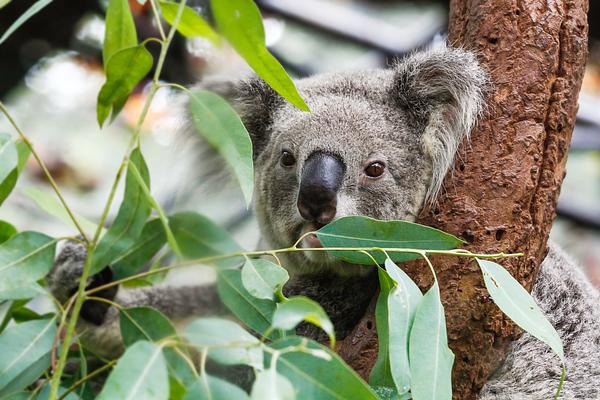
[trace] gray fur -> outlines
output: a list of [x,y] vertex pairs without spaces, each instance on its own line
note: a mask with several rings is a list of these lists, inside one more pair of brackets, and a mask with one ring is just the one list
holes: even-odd
[[[316,76],[297,82],[298,89],[311,109],[310,113],[302,112],[284,101],[257,78],[239,82],[204,84],[227,98],[239,112],[251,134],[254,150],[256,211],[265,248],[278,248],[291,246],[302,233],[318,228],[303,220],[296,207],[299,182],[304,160],[317,151],[333,154],[343,161],[346,171],[338,194],[336,218],[351,215],[364,215],[380,219],[414,220],[425,203],[434,201],[441,189],[444,176],[448,173],[458,147],[467,136],[482,108],[487,79],[472,54],[459,49],[443,48],[413,55],[399,62],[391,69]],[[599,398],[600,317],[598,295],[578,269],[556,248],[551,248],[534,287],[534,296],[563,339],[569,367],[563,398]],[[376,289],[376,277],[371,267],[347,265],[322,253],[286,254],[281,260],[293,277],[285,289],[288,295],[305,294],[321,303],[334,322],[338,337],[343,338],[362,315]],[[558,360],[545,345],[526,334],[513,343],[506,362],[484,388],[481,399],[517,399],[550,398],[558,382]],[[183,288],[163,287],[118,290],[116,301],[124,305],[151,305],[177,320],[222,310],[213,286]],[[85,343],[104,354],[117,355],[122,349],[116,310],[110,309],[100,327],[81,321]],[[62,298],[75,286],[84,257],[80,250],[63,252],[47,281],[57,297]],[[363,173],[365,166],[375,160],[385,162],[387,171],[379,180],[367,179]],[[297,161],[294,167],[281,167],[279,160],[283,149],[293,153]],[[303,326],[301,332],[318,339],[322,333],[312,327]]]

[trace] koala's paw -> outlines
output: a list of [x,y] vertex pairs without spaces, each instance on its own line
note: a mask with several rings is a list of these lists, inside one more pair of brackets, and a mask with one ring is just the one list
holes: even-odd
[[[76,292],[79,286],[87,254],[86,248],[83,244],[73,241],[69,241],[64,246],[55,261],[53,268],[46,278],[47,286],[57,300],[64,303]],[[84,302],[81,311],[81,315],[84,320],[99,325],[102,323],[110,305],[104,302],[89,300]],[[112,281],[113,277],[111,269],[107,266],[103,270],[87,279],[86,285],[86,289],[92,289],[106,284]],[[112,301],[116,296],[118,290],[118,286],[114,286],[94,293],[94,296],[104,298]]]

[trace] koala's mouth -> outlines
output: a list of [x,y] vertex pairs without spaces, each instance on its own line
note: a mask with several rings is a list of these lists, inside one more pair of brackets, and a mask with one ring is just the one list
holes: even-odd
[[322,224],[315,222],[311,222],[303,224],[300,232],[300,236],[306,235],[300,243],[300,247],[307,248],[323,248],[322,244],[316,235],[312,233],[310,234],[307,233],[316,231],[327,224]]

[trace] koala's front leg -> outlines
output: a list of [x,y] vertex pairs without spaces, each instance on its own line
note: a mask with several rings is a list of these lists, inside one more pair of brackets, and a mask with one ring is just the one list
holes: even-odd
[[[212,315],[225,313],[225,309],[219,299],[215,285],[196,285],[183,287],[159,286],[130,289],[116,286],[97,292],[94,296],[111,300],[125,308],[143,306],[153,307],[163,313],[177,325],[192,317]],[[93,300],[86,300],[82,307],[77,327],[82,343],[93,352],[104,357],[111,358],[117,357],[124,350],[119,325],[119,311],[105,302]],[[82,244],[68,241],[59,255],[52,270],[46,279],[49,288],[58,301],[64,302],[77,291],[86,257],[86,249]],[[109,267],[88,279],[87,288],[91,289],[112,282],[112,273]]]

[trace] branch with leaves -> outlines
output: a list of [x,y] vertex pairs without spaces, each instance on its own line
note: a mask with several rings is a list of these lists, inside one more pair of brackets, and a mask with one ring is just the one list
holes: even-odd
[[[189,96],[192,119],[198,133],[222,155],[236,177],[248,205],[253,192],[252,143],[244,125],[232,107],[220,96],[206,91],[191,92],[181,86],[160,81],[164,60],[176,31],[186,37],[200,36],[217,46],[227,41],[274,90],[301,110],[310,111],[286,72],[266,48],[261,16],[252,0],[211,1],[213,27],[183,0],[179,3],[149,0],[160,36],[139,43],[128,0],[109,0],[107,9],[103,56],[106,81],[98,94],[97,117],[100,127],[116,118],[135,87],[148,75],[155,61],[145,46],[152,41],[162,46],[145,102],[97,223],[84,222],[69,206],[47,168],[4,105],[0,107],[20,137],[0,136],[0,204],[11,194],[30,151],[42,169],[60,201],[54,203],[39,192],[29,194],[46,208],[71,221],[84,239],[70,238],[86,244],[87,256],[76,293],[52,315],[38,316],[26,306],[27,301],[45,291],[43,279],[52,267],[58,240],[37,232],[19,232],[10,224],[0,220],[0,354],[0,397],[25,392],[25,397],[43,392],[50,399],[78,399],[88,390],[87,382],[110,370],[98,399],[194,399],[199,398],[232,399],[354,398],[367,399],[451,399],[452,393],[451,373],[454,356],[448,345],[443,307],[435,271],[428,256],[438,254],[476,258],[491,297],[515,323],[549,345],[565,365],[561,340],[527,292],[500,265],[488,260],[517,254],[476,254],[457,248],[463,241],[436,229],[403,221],[379,221],[361,216],[338,219],[315,232],[323,248],[299,248],[300,239],[289,248],[246,252],[222,228],[200,214],[189,212],[167,215],[152,195],[150,175],[140,147],[142,127],[154,97],[160,88],[176,88]],[[332,349],[336,341],[334,326],[321,305],[303,296],[287,298],[282,291],[289,277],[277,254],[322,250],[350,264],[368,265],[377,268],[381,290],[375,311],[380,353],[367,384],[332,350],[308,338],[295,335],[295,327],[304,322],[319,326],[328,336]],[[219,297],[239,322],[218,318],[198,318],[179,333],[167,317],[150,307],[127,308],[94,294],[124,283],[152,284],[151,279],[176,267],[208,263],[216,272]],[[125,353],[117,360],[109,361],[99,368],[87,373],[85,348],[72,349],[78,341],[77,322],[85,300],[104,302],[118,310]],[[207,359],[223,365],[247,365],[255,374],[250,392],[207,372]],[[434,285],[424,294],[397,263],[423,258],[434,276]],[[123,174],[125,178],[125,194],[114,221],[108,229],[103,228]],[[88,291],[88,279],[110,265],[117,279]],[[82,368],[74,377],[64,371],[72,352],[77,352]],[[40,1],[2,36],[1,42],[46,3]],[[166,254],[176,257],[175,263],[162,265]],[[138,272],[153,261],[150,270]]]

